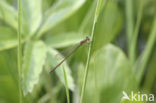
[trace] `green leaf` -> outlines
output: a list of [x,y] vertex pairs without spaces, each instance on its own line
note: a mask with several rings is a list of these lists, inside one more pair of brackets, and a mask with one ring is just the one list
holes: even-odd
[[38,41],[34,42],[27,42],[27,44],[25,46],[24,53],[23,68],[22,80],[22,84],[24,95],[25,95],[29,92],[31,93],[35,84],[37,84],[37,83],[39,79],[40,73],[42,72],[43,66],[45,62],[46,54],[47,50],[46,47],[42,41]]
[[148,91],[146,92],[150,92],[152,90],[154,82],[155,82],[156,74],[156,68],[155,70],[156,66],[156,62],[155,64],[156,58],[156,49],[155,49],[151,56],[151,60],[150,58],[149,62],[147,66],[148,70],[145,77],[144,81],[143,90]]
[[50,35],[46,37],[45,42],[48,46],[55,48],[60,48],[65,47],[79,43],[79,42],[85,38],[84,36],[79,33],[74,32],[70,32],[68,33],[64,33],[56,35]]
[[128,60],[120,49],[110,44],[107,45],[97,51],[95,55],[91,58],[90,68],[88,74],[88,76],[85,93],[84,103],[106,103],[104,102],[111,103],[119,103],[122,97],[122,91],[125,91],[129,93],[131,90],[134,91],[136,90],[136,86],[135,79]]
[[42,3],[42,8],[43,12],[44,12],[52,6],[50,5],[52,5],[57,1],[53,0],[43,0]]
[[4,20],[5,22],[14,28],[17,29],[17,11],[10,5],[4,0],[0,0],[0,19]]
[[23,15],[22,13],[23,17],[23,21],[24,23],[23,22],[24,29],[22,30],[27,30],[23,33],[27,34],[27,33],[31,35],[35,33],[39,26],[40,26],[42,18],[42,0],[22,0],[22,9],[23,13],[22,11]]
[[[68,83],[67,83],[70,90],[74,90],[75,85],[74,82],[73,77],[72,77],[70,69],[66,62],[66,60],[63,64],[58,67],[55,71],[57,75],[61,82],[65,85],[64,77],[63,66],[66,72]],[[59,52],[53,49],[49,48],[48,50],[46,62],[46,69],[49,71],[59,63],[61,62],[59,61],[64,59],[64,57],[60,54],[59,53]],[[59,55],[59,59],[55,56]],[[52,73],[51,74],[52,76]]]
[[17,73],[18,75],[17,70],[17,60],[16,62],[17,58],[17,57],[16,53],[17,55],[16,51],[17,53],[16,49],[12,49],[10,50],[0,51],[0,72],[1,70],[0,75],[1,76],[10,74],[8,75],[12,76],[12,80],[13,78],[16,83],[17,83],[18,79],[17,81],[18,78]]
[[118,35],[120,30],[121,30],[122,26],[122,16],[120,11],[116,3],[110,2],[109,1],[106,5],[106,7],[105,7],[101,10],[101,14],[100,14],[98,19],[96,29],[95,27],[95,32],[96,36],[95,34],[94,49],[96,49],[100,48],[104,45],[105,45],[113,40],[115,37],[116,36]]
[[0,51],[7,49],[9,49],[13,47],[17,46],[17,33],[15,31],[8,27],[0,26]]
[[11,76],[0,76],[0,103],[18,103],[18,94],[19,96],[18,92],[18,88],[16,83],[15,85],[15,83]]
[[[14,50],[9,50],[1,51],[0,54],[0,103],[18,103],[18,98],[19,94],[18,91],[17,76],[18,72],[17,74],[17,64],[16,59],[17,61],[16,49]],[[9,96],[8,94],[9,92]]]
[[85,0],[65,0],[57,2],[57,4],[49,9],[47,11],[45,14],[45,22],[44,22],[40,31],[40,35],[41,34],[47,31],[55,26],[59,23],[66,19],[76,12],[85,2]]

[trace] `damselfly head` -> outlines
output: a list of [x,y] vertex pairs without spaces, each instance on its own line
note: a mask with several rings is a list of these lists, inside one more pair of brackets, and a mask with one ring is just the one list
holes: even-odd
[[87,35],[86,40],[88,43],[90,40],[90,39]]

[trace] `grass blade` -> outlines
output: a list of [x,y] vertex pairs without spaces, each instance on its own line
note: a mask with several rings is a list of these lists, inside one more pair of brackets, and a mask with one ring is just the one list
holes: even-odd
[[18,0],[18,55],[17,53],[18,57],[18,74],[19,78],[18,76],[19,79],[18,84],[19,82],[18,86],[19,84],[19,103],[22,103],[22,94],[21,81],[22,75],[21,71],[22,59],[21,60],[22,56],[22,49],[21,36],[21,16],[22,18],[21,11],[21,0]]
[[92,25],[91,39],[92,41],[89,45],[88,55],[86,65],[84,77],[82,88],[81,94],[80,103],[83,103],[84,93],[86,85],[86,83],[88,72],[89,64],[91,56],[93,44],[94,40],[95,28],[99,13],[100,13],[101,6],[102,4],[102,0],[98,0],[97,3],[96,9],[94,17],[93,26]]
[[127,23],[126,24],[127,28],[126,32],[127,30],[127,36],[128,44],[127,42],[128,46],[128,49],[129,57],[131,61],[132,64],[132,57],[133,59],[132,55],[133,56],[130,51],[131,51],[131,47],[130,49],[131,45],[131,41],[133,34],[132,36],[134,29],[134,20],[133,16],[134,18],[133,13],[133,0],[127,0],[125,1],[126,5],[125,3],[126,7],[126,19]]
[[140,60],[139,63],[136,64],[135,68],[137,75],[136,74],[138,82],[140,83],[145,70],[149,59],[153,48],[154,44],[156,40],[156,18],[155,16],[154,21],[153,28],[152,29],[148,40],[147,45],[145,49],[141,58],[141,62]]
[[65,83],[66,93],[67,99],[67,103],[70,103],[70,97],[69,93],[68,84],[66,72],[64,66],[63,67],[64,77]]
[[132,36],[132,40],[129,48],[130,50],[129,54],[130,53],[131,64],[132,63],[133,65],[136,59],[136,51],[137,41],[139,33],[139,29],[141,25],[141,22],[143,14],[144,2],[145,1],[140,1],[139,9],[138,12],[136,25],[133,34],[134,32],[134,36]]

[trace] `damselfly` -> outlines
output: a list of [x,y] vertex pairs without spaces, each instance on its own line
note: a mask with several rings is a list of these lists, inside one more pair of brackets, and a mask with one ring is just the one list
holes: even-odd
[[69,58],[67,57],[69,57],[80,47],[85,44],[89,43],[90,42],[90,38],[88,37],[87,36],[84,40],[80,41],[80,42],[68,55],[59,63],[48,73],[50,73],[54,71],[67,59]]

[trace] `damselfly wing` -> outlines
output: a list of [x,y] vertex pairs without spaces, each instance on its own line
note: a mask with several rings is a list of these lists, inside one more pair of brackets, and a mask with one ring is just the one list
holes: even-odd
[[80,41],[76,46],[75,48],[74,46],[74,49],[61,61],[59,62],[61,63],[59,63],[52,69],[51,70],[49,73],[53,72],[54,71],[67,59],[75,52],[77,51],[77,49],[81,47],[81,46],[90,42],[90,38],[87,36],[84,40]]

